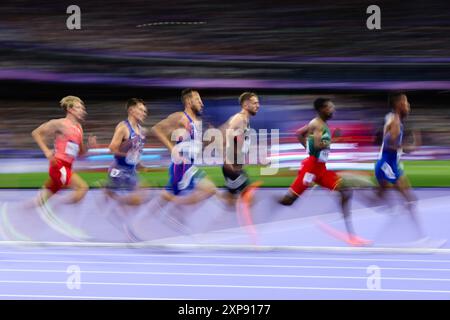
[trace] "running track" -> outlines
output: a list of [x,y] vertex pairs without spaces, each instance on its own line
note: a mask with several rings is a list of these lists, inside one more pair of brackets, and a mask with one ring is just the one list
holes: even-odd
[[[146,248],[127,248],[120,244],[128,240],[111,213],[118,204],[105,204],[100,191],[91,191],[86,199],[78,205],[69,207],[59,204],[57,199],[52,203],[56,215],[87,232],[90,242],[115,243],[118,247],[43,247],[13,245],[9,242],[3,242],[0,247],[0,298],[7,299],[257,299],[450,299],[450,252],[448,244],[437,250],[433,246],[435,240],[450,238],[449,224],[450,189],[427,189],[415,190],[419,198],[418,213],[424,229],[433,241],[412,244],[414,227],[401,207],[394,207],[395,200],[387,207],[365,208],[357,193],[353,205],[355,229],[363,236],[375,241],[370,250],[418,248],[424,253],[379,253],[367,251],[341,252],[347,246],[316,227],[318,219],[338,229],[342,229],[336,199],[324,190],[310,190],[302,200],[290,208],[279,207],[273,199],[285,190],[266,189],[258,191],[255,204],[252,210],[259,244],[264,250],[257,250],[246,228],[240,227],[232,209],[224,207],[214,199],[196,207],[158,209],[154,200],[127,215],[127,219],[137,236],[151,244]],[[31,198],[35,191],[1,190],[2,210],[2,233],[5,241],[18,240],[5,230],[5,216],[17,235],[29,237],[30,243],[45,242],[66,243],[75,241],[47,226],[38,213],[23,209],[25,200]],[[181,221],[184,229],[166,219],[168,214],[176,221]],[[175,245],[200,245],[183,248]],[[154,247],[162,244],[166,245],[165,249]],[[221,249],[220,245],[237,247]]]

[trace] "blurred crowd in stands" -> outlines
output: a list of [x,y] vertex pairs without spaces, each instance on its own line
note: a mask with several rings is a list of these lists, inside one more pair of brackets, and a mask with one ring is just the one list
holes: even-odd
[[[378,143],[377,138],[382,129],[385,114],[389,112],[385,95],[364,94],[360,93],[352,94],[319,94],[333,99],[337,108],[336,114],[330,122],[332,126],[341,128],[341,142],[355,142],[361,145],[374,145]],[[2,121],[0,125],[0,149],[27,150],[38,149],[31,137],[30,132],[41,123],[55,117],[65,116],[58,104],[58,96],[53,100],[36,101],[30,100],[0,100],[0,117]],[[281,142],[295,142],[294,134],[296,129],[307,123],[315,114],[311,104],[317,95],[305,94],[264,94],[260,95],[261,107],[259,113],[252,120],[252,127],[256,129],[279,129]],[[450,146],[450,108],[446,99],[449,95],[438,95],[434,93],[422,93],[416,97],[414,93],[409,93],[412,112],[407,122],[407,130],[421,131],[423,144],[433,146]],[[109,143],[117,123],[126,118],[125,102],[116,99],[94,100],[84,97],[88,113],[84,133],[96,135],[100,144],[105,145]],[[204,113],[204,129],[210,126],[220,126],[230,116],[239,110],[236,96],[206,93],[203,97],[205,106]],[[158,98],[144,97],[149,111],[145,126],[150,127],[170,113],[183,109],[177,95],[172,97]],[[150,137],[147,144],[156,145],[156,140]]]
[[[124,103],[139,87],[139,98],[146,99],[149,109],[148,126],[181,107],[177,94],[154,94],[159,90],[179,90],[186,86],[209,90],[204,96],[206,108],[205,121],[217,126],[238,109],[236,98],[242,89],[261,92],[261,111],[252,123],[255,128],[279,128],[283,138],[291,139],[293,132],[313,116],[312,102],[319,94],[334,98],[338,111],[334,120],[366,144],[376,143],[387,108],[387,91],[397,89],[415,90],[410,99],[413,111],[408,122],[409,129],[422,131],[424,145],[450,146],[450,105],[450,13],[448,0],[377,1],[381,11],[381,30],[370,31],[366,28],[367,8],[373,2],[356,0],[331,1],[317,0],[244,1],[232,2],[208,0],[122,1],[73,1],[81,10],[81,30],[68,30],[66,24],[68,3],[55,1],[5,0],[0,5],[0,150],[22,150],[37,149],[30,135],[31,130],[46,120],[63,115],[57,103],[62,96],[73,93],[85,100],[89,114],[85,127],[86,133],[96,134],[100,143],[107,145],[117,122],[125,117]],[[236,94],[222,92],[235,90]]]

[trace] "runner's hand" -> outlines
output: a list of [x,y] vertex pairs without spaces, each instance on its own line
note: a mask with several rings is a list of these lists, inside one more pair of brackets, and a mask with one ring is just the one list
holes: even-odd
[[46,157],[51,165],[55,165],[56,163],[56,159],[55,159],[53,151],[49,151],[49,152],[45,154]]
[[95,135],[90,135],[88,138],[88,148],[93,148],[97,147],[97,140]]
[[177,152],[172,152],[171,157],[172,162],[174,162],[176,164],[183,164],[183,163],[187,164],[191,162],[190,160],[189,160],[181,154]]

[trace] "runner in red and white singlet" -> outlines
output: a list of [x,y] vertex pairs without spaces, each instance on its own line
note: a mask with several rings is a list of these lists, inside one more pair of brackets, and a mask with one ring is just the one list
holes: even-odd
[[[87,115],[83,101],[79,98],[74,96],[68,96],[63,98],[60,102],[61,107],[66,111],[66,118],[54,119],[43,124],[32,132],[33,137],[49,161],[49,178],[45,183],[41,193],[39,202],[41,204],[54,194],[63,188],[68,187],[74,190],[69,202],[78,202],[84,197],[88,189],[88,184],[76,174],[72,172],[72,164],[77,157],[87,152],[87,148],[83,143],[83,130],[81,124]],[[50,138],[54,138],[54,150],[51,150],[46,144],[46,140]],[[96,144],[96,137],[89,137],[88,141],[88,145],[92,145]]]

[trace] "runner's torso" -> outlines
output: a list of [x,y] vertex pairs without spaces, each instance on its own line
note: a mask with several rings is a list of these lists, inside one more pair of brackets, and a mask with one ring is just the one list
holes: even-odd
[[245,157],[249,152],[250,150],[250,124],[248,120],[246,123],[246,125],[243,130],[243,135],[244,139],[241,151]]
[[[242,131],[242,143],[240,146],[240,157],[241,155],[243,161],[245,161],[245,158],[248,154],[250,150],[251,140],[250,134],[251,132],[250,122],[248,120],[244,119],[244,126],[238,131]],[[239,146],[238,141],[238,136],[234,136],[234,140],[233,142],[234,148],[233,163],[229,163],[225,161],[226,164],[232,165],[235,167],[242,167],[241,163],[238,164],[238,150]],[[240,112],[230,119],[230,122],[236,117],[242,116]],[[227,158],[224,159],[227,160]]]
[[[310,134],[307,139],[307,152],[310,156],[314,156],[316,158],[321,162],[327,162],[330,150],[330,147],[319,149],[314,146],[314,135]],[[326,141],[328,142],[328,146],[330,146],[331,138],[332,138],[330,130],[327,124],[325,122],[322,128],[321,138],[321,141]]]
[[[385,132],[384,135],[380,153],[379,158],[383,158],[389,161],[399,161],[402,153],[402,145],[404,126],[400,121],[400,131],[398,137],[394,141],[391,139],[391,135],[390,131]],[[392,115],[389,114],[386,118]]]
[[198,126],[201,124],[196,124],[194,120],[184,111],[183,113],[187,120],[187,124],[183,125],[187,132],[187,135],[178,137],[176,144],[179,145],[179,149],[191,162],[192,165],[195,159],[195,155],[201,150],[201,142],[198,140],[202,138],[198,136],[200,135]]
[[74,123],[68,119],[63,119],[63,127],[61,132],[57,133],[54,144],[55,156],[56,159],[59,159],[71,164],[78,155],[79,154],[83,139],[83,131],[81,125],[77,123]]
[[119,151],[128,155],[124,156],[119,156],[115,155],[115,160],[118,165],[126,167],[133,168],[140,162],[141,156],[145,143],[145,138],[142,128],[138,125],[139,132],[136,132],[128,120],[125,120],[123,123],[128,127],[129,133],[128,139],[123,141],[119,147]]

